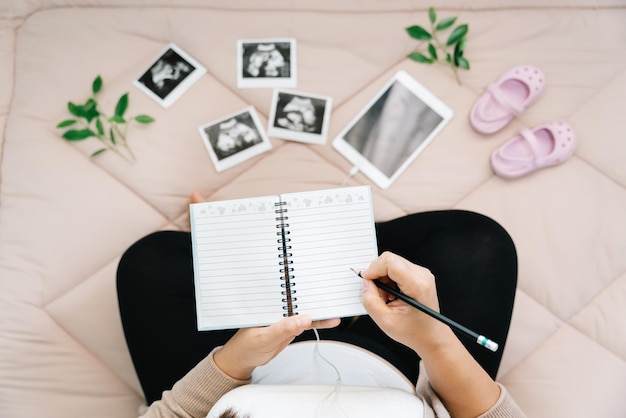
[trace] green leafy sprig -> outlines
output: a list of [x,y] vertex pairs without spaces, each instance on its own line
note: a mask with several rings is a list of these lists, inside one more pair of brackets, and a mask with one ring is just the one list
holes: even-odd
[[101,143],[102,147],[90,155],[94,157],[108,150],[112,151],[129,162],[133,162],[137,159],[129,146],[126,139],[129,122],[134,121],[147,125],[155,120],[149,115],[142,114],[126,119],[125,115],[129,102],[128,93],[123,94],[117,102],[113,116],[108,116],[100,110],[96,95],[102,90],[103,81],[99,74],[92,83],[92,95],[84,104],[80,105],[68,101],[68,109],[74,118],[64,120],[58,124],[56,128],[71,128],[63,133],[63,138],[68,141],[80,141],[89,138],[95,138]]
[[417,51],[408,54],[408,58],[419,63],[429,64],[438,63],[450,66],[458,83],[461,84],[458,72],[459,68],[466,70],[470,70],[470,65],[468,61],[464,56],[466,38],[469,28],[467,24],[461,24],[455,27],[451,30],[445,43],[440,40],[439,36],[445,31],[451,28],[457,22],[457,17],[448,17],[437,21],[437,14],[434,8],[430,7],[428,12],[431,30],[429,31],[418,25],[409,26],[405,29],[411,38],[428,42],[427,47],[427,54]]

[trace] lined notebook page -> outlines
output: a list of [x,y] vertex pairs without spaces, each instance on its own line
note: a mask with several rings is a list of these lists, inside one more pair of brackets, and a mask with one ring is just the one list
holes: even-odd
[[276,195],[256,198],[194,204],[190,206],[197,315],[198,329],[203,330],[234,328],[270,324],[282,319],[284,302],[282,304],[278,243],[276,213],[274,203],[278,201]]
[[351,271],[350,267],[361,269],[367,267],[378,255],[370,188],[365,186],[281,195],[281,200],[287,203],[286,207],[292,248],[293,272],[291,282],[297,299],[294,303],[297,307],[296,312],[310,314],[315,319],[320,319],[361,315],[367,313],[361,304],[362,280]]

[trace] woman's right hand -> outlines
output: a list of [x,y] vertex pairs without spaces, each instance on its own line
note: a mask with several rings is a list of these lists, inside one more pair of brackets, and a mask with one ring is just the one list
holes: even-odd
[[443,346],[449,342],[451,338],[456,338],[448,326],[438,321],[400,300],[394,300],[393,296],[375,286],[372,280],[379,280],[392,286],[396,283],[400,291],[434,310],[438,311],[439,307],[434,277],[428,269],[412,263],[396,254],[385,252],[370,264],[368,268],[360,273],[364,279],[363,304],[371,317],[385,333],[395,340],[411,348],[421,355],[427,351]]
[[388,301],[390,295],[376,287],[372,281],[377,279],[387,283],[395,282],[403,293],[435,310],[439,309],[434,277],[428,269],[418,266],[395,254],[387,252],[372,262],[368,269],[361,272],[364,280],[363,304],[374,321],[392,338],[416,351],[421,358],[427,371],[430,385],[453,417],[475,417],[484,413],[496,403],[500,396],[500,388],[470,354],[448,326],[399,300]]

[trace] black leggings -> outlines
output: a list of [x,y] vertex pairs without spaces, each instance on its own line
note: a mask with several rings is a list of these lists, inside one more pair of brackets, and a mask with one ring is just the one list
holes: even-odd
[[[500,344],[500,348],[495,354],[464,335],[458,335],[466,348],[492,377],[496,376],[509,328],[517,280],[517,258],[514,244],[505,230],[493,220],[473,212],[450,210],[414,214],[376,225],[379,251],[391,251],[431,270],[435,277],[441,313]],[[148,404],[161,398],[163,390],[168,390],[215,347],[223,344],[234,334],[234,330],[198,332],[196,326],[190,233],[177,231],[160,231],[141,239],[127,250],[120,262],[117,275],[117,287],[122,322],[128,347]],[[336,329],[320,331],[320,338],[355,344],[387,359],[415,383],[417,379],[419,357],[411,350],[387,337],[367,315],[354,319],[347,319]],[[315,339],[311,330],[298,337],[296,341]]]

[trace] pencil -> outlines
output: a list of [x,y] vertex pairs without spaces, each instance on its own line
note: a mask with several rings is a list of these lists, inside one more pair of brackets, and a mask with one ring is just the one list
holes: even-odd
[[[472,338],[480,345],[494,352],[498,351],[499,345],[486,337],[475,332],[434,310],[424,305],[412,298],[378,280],[373,280],[374,284],[381,289],[419,310],[449,326],[453,329],[458,331]],[[363,278],[360,271],[350,268],[354,273]]]

